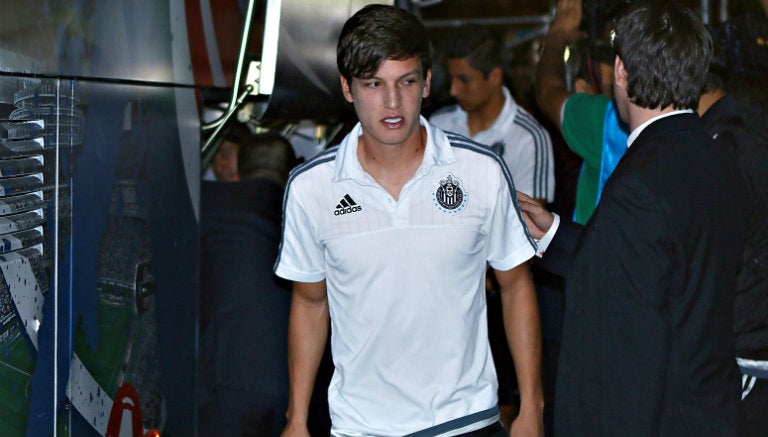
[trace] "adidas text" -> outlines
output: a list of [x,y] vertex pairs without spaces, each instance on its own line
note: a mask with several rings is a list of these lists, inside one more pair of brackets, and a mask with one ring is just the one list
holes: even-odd
[[362,207],[358,205],[354,206],[350,206],[343,208],[338,208],[334,211],[334,215],[338,216],[341,215],[357,212],[362,210]]

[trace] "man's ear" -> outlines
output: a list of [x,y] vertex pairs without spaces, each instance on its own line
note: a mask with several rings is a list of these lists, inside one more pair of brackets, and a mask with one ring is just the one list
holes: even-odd
[[432,73],[431,68],[429,71],[428,69],[426,76],[424,86],[422,97],[426,98],[430,95],[431,85],[431,81]]
[[489,72],[488,76],[488,80],[492,82],[495,85],[503,85],[503,75],[501,67],[495,67]]
[[347,102],[352,103],[353,103],[353,96],[351,91],[349,82],[347,81],[345,77],[341,76],[340,77],[341,84],[343,95]]
[[614,83],[618,86],[625,90],[627,89],[628,81],[628,73],[620,57],[616,56],[615,60],[614,71]]

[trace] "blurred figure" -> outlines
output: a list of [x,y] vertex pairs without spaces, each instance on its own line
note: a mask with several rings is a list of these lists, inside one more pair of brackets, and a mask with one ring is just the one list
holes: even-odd
[[582,0],[558,0],[555,17],[551,23],[544,41],[542,54],[537,69],[536,91],[537,101],[542,111],[561,131],[568,147],[581,157],[583,162],[577,185],[575,208],[573,220],[582,225],[588,221],[599,201],[601,193],[606,181],[626,150],[628,127],[620,118],[615,103],[612,99],[612,72],[613,52],[605,45],[590,47],[586,51],[589,55],[582,75],[575,80],[572,88],[567,84],[564,51],[567,46],[582,40],[586,36],[579,29],[582,19]]
[[211,162],[211,168],[217,181],[224,182],[232,182],[240,180],[238,173],[238,156],[239,146],[252,138],[253,134],[246,124],[238,122],[233,122],[227,129],[225,134],[219,147]]
[[450,76],[450,95],[457,100],[457,105],[440,109],[430,118],[430,122],[443,130],[463,135],[491,147],[502,156],[511,173],[517,190],[524,192],[544,203],[553,201],[555,188],[553,151],[549,133],[536,121],[534,117],[516,103],[503,80],[501,45],[486,26],[466,25],[455,30],[443,43],[442,55],[446,58],[448,72]]
[[287,140],[276,134],[238,137],[239,151],[237,156],[239,181],[227,183],[203,181],[201,197],[201,278],[200,312],[199,405],[199,436],[278,436],[285,425],[288,386],[287,369],[287,325],[290,302],[290,283],[274,276],[272,270],[277,254],[280,238],[282,196],[288,173],[296,161],[293,149]]
[[237,171],[237,156],[239,148],[239,143],[224,139],[221,144],[211,163],[212,170],[217,181],[224,182],[234,182],[240,180]]
[[[698,111],[709,134],[716,138],[719,143],[733,154],[745,179],[750,206],[747,221],[747,244],[742,256],[742,266],[739,272],[735,297],[734,329],[737,361],[742,373],[742,404],[747,421],[747,435],[753,437],[768,435],[768,335],[768,170],[768,134],[763,130],[768,124],[767,101],[758,93],[743,97],[749,104],[742,104],[736,96],[726,90],[724,65],[713,63],[710,67],[707,85],[700,101]],[[755,82],[752,88],[764,86]]]

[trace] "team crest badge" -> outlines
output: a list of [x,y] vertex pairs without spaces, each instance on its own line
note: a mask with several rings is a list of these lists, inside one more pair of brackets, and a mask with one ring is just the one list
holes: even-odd
[[462,181],[449,173],[444,179],[440,180],[436,191],[432,193],[433,201],[436,207],[445,214],[456,214],[460,212],[466,207],[468,200],[468,194],[462,186]]

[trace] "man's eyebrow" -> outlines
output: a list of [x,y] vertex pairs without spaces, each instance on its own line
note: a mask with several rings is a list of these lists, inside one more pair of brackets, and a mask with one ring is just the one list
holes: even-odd
[[[397,78],[398,80],[413,75],[417,75],[420,73],[420,69],[417,68],[403,74]],[[380,77],[375,75],[372,75],[368,77],[361,77],[360,80],[380,80],[378,81],[384,80]]]

